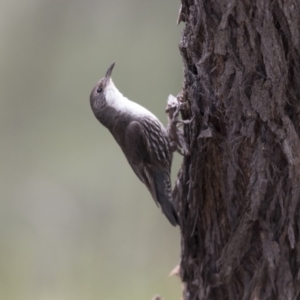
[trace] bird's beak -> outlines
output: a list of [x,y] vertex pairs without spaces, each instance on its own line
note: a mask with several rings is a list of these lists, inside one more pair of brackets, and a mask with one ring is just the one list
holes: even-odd
[[105,76],[106,78],[110,78],[112,73],[112,71],[115,65],[115,61],[114,63],[112,63],[110,67],[108,69]]
[[112,71],[115,65],[115,61],[114,63],[112,63],[110,67],[108,69],[105,75],[105,83],[107,84],[109,81],[111,77]]

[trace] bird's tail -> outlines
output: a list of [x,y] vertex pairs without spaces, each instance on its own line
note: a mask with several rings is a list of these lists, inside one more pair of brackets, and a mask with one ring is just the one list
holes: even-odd
[[169,173],[165,171],[153,171],[153,181],[155,189],[156,195],[156,199],[157,201],[161,207],[162,211],[173,226],[179,225],[179,219],[176,211],[172,202],[172,195],[170,177]]

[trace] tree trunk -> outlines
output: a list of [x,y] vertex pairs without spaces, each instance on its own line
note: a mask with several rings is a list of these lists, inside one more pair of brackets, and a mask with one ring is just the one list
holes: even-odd
[[182,99],[190,105],[182,114],[184,119],[193,118],[191,124],[185,125],[184,132],[191,149],[191,155],[185,157],[177,182],[179,211],[181,219],[182,243],[181,277],[185,285],[184,300],[207,299],[300,299],[300,142],[299,138],[300,132],[300,1],[295,0],[183,0],[180,21],[185,22],[180,48],[185,68],[185,79]]

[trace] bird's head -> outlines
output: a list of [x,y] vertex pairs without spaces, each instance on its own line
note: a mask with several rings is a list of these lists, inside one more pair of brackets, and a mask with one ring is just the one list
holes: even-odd
[[114,85],[111,78],[112,71],[115,65],[115,62],[111,64],[111,65],[108,69],[105,75],[105,77],[99,80],[92,90],[90,96],[90,102],[93,110],[98,110],[102,108],[103,106],[107,105],[108,98],[107,95],[111,90],[116,90],[117,92],[117,88]]

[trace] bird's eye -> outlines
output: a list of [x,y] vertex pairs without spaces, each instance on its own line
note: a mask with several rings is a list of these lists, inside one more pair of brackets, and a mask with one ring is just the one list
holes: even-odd
[[98,87],[97,92],[98,93],[102,92],[102,87]]

